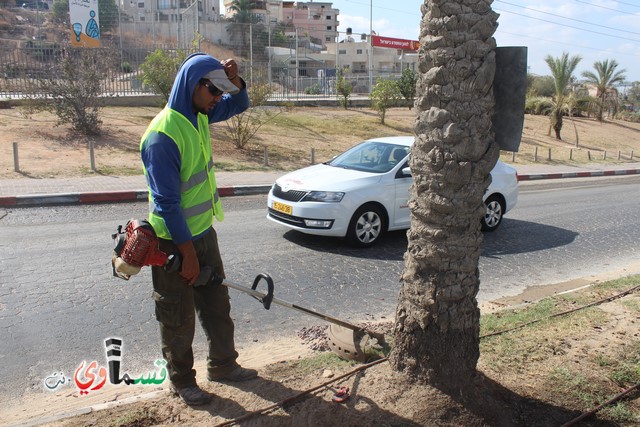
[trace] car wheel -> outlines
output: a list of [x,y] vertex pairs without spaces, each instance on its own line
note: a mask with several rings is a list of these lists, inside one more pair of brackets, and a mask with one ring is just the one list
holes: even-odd
[[481,221],[482,231],[493,231],[498,228],[502,220],[505,209],[505,203],[502,197],[495,194],[486,199],[485,203],[486,209],[485,214]]
[[386,230],[386,217],[380,207],[372,204],[367,204],[359,208],[354,214],[350,222],[346,238],[349,243],[355,246],[362,247],[368,247],[374,245],[380,238]]

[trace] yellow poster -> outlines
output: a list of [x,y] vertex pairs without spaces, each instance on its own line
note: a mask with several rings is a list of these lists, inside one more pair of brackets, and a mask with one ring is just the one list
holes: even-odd
[[69,5],[71,28],[71,42],[72,46],[81,47],[101,47],[98,13],[98,0],[69,0]]

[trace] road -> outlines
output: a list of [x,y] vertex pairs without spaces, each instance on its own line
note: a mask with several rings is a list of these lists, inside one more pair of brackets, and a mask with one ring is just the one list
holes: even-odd
[[[44,379],[55,372],[73,373],[83,359],[104,361],[103,339],[110,337],[122,338],[127,367],[132,371],[148,370],[149,365],[161,356],[148,267],[128,282],[111,276],[112,232],[130,218],[145,218],[147,205],[139,203],[0,210],[0,397],[8,402],[29,391],[42,393]],[[608,178],[574,179],[522,183],[519,203],[496,232],[486,234],[480,262],[481,285],[478,300],[482,302],[522,292],[526,287],[561,282],[623,268],[637,260],[640,250],[639,206],[640,176]],[[393,318],[407,241],[404,232],[391,232],[380,246],[365,250],[350,248],[337,239],[308,236],[279,227],[264,218],[266,196],[225,198],[226,220],[217,227],[229,282],[249,287],[257,273],[266,272],[274,278],[277,298],[352,322]],[[231,290],[238,347],[294,333],[302,327],[325,322],[275,304],[268,312],[250,296]],[[197,359],[205,359],[204,338],[198,327],[195,347]]]

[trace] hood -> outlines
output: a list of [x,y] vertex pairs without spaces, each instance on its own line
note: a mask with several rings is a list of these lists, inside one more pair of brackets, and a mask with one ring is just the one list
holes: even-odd
[[208,74],[213,71],[220,70],[224,73],[224,66],[216,59],[204,53],[194,53],[185,59],[181,65],[175,78],[168,102],[167,106],[185,116],[197,129],[197,113],[193,112],[192,97],[197,83]]
[[278,178],[275,182],[285,191],[295,190],[308,191],[348,191],[372,184],[380,181],[385,174],[377,174],[346,169],[322,164],[312,166],[295,171]]

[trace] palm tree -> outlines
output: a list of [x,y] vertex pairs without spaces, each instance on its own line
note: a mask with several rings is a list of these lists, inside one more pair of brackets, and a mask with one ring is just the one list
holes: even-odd
[[567,107],[566,100],[572,79],[573,72],[582,58],[578,55],[570,57],[568,53],[564,52],[559,58],[554,58],[548,54],[545,58],[545,61],[548,65],[554,79],[555,87],[554,106],[550,115],[550,124],[555,132],[556,139],[561,140],[562,119]]
[[255,15],[251,11],[255,6],[254,4],[255,2],[251,0],[236,0],[231,3],[230,10],[235,12],[232,19],[238,23],[256,23],[257,21]]
[[[414,178],[410,196],[411,225],[396,315],[394,348],[390,356],[391,366],[420,382],[428,383],[456,395],[470,389],[479,356],[479,312],[476,297],[479,287],[478,263],[482,238],[479,221],[485,210],[481,197],[490,182],[490,172],[498,159],[499,151],[492,132],[492,113],[495,105],[492,87],[495,70],[495,42],[493,35],[497,26],[497,14],[490,8],[490,3],[465,0],[425,0],[422,8],[420,61],[416,105],[415,139],[410,164]],[[458,19],[463,10],[465,19]],[[459,58],[457,52],[466,53]]]
[[227,27],[227,31],[231,34],[231,40],[235,39],[240,34],[240,45],[234,48],[239,51],[241,56],[245,56],[248,49],[247,34],[253,29],[251,24],[254,24],[258,22],[256,15],[251,12],[255,7],[255,2],[251,0],[234,0],[229,9],[235,12],[232,18],[231,18],[233,22]]
[[610,60],[606,59],[603,61],[596,61],[593,66],[597,73],[586,71],[581,74],[586,79],[586,83],[594,85],[596,87],[597,91],[596,97],[599,98],[598,120],[603,121],[603,110],[604,110],[606,94],[615,84],[624,82],[626,78],[625,74],[626,70],[624,69],[616,71],[618,64],[616,60]]

